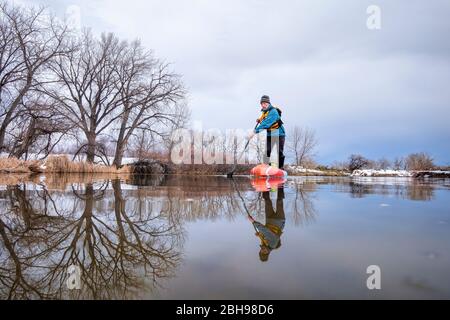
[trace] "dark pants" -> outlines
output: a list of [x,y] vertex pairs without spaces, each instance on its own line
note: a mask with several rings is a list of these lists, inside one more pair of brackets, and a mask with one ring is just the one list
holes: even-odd
[[286,220],[285,219],[285,215],[283,203],[284,197],[284,189],[285,188],[281,187],[277,189],[276,210],[274,210],[270,196],[270,192],[269,191],[263,192],[263,198],[265,201],[265,211],[266,221],[272,219]]
[[[272,202],[270,198],[270,192],[263,192],[263,197],[265,201],[265,208],[266,228],[270,225],[278,227],[281,233],[284,229],[285,225],[285,219],[286,221],[283,203],[284,197],[284,189],[279,187],[278,191],[276,203],[276,209],[274,210]],[[272,249],[278,248],[281,244],[281,239],[279,238],[277,245],[271,248]],[[275,234],[279,237],[282,235],[277,233]]]
[[284,157],[284,152],[285,136],[267,136],[266,147],[266,156],[264,160],[265,163],[269,164],[270,160],[270,156],[272,151],[277,144],[278,147],[278,158],[279,168],[283,169],[284,165],[285,155]]

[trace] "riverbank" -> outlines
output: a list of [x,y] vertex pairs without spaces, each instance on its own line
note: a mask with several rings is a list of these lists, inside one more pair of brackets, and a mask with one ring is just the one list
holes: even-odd
[[51,173],[130,173],[130,166],[124,166],[120,168],[116,168],[115,166],[109,166],[97,164],[93,164],[82,161],[71,161],[67,156],[61,155],[56,156],[50,156],[43,160],[22,160],[15,158],[0,158],[0,174],[28,174]]
[[[67,155],[52,155],[43,160],[22,160],[14,158],[0,158],[0,174],[16,175],[23,176],[49,173],[68,174],[74,173],[81,174],[136,174],[140,175],[151,174],[172,174],[195,175],[199,176],[206,175],[225,175],[233,169],[233,165],[213,165],[199,164],[185,165],[187,164],[178,165],[147,160],[129,163],[119,167],[88,163],[84,161],[71,161]],[[450,178],[450,171],[440,170],[424,170],[418,171],[396,170],[379,170],[371,169],[355,170],[352,172],[346,170],[326,169],[310,169],[299,166],[286,165],[285,168],[289,176],[315,176],[338,177],[399,177],[422,178]],[[234,167],[234,173],[237,175],[248,175],[251,169],[255,165],[245,164],[241,164]]]
[[398,170],[381,170],[368,169],[364,170],[355,170],[350,176],[357,177],[401,177],[422,178],[450,178],[450,171],[438,170],[422,170],[418,171]]
[[289,176],[334,176],[336,177],[351,176],[351,172],[340,170],[327,169],[327,170],[310,169],[299,166],[292,166],[288,165],[284,167]]
[[419,171],[397,170],[380,170],[370,169],[354,170],[353,172],[341,170],[335,170],[331,169],[323,170],[312,169],[308,169],[298,166],[286,166],[286,170],[290,176],[343,176],[358,177],[399,177],[422,178],[450,178],[450,171],[440,170],[423,170]]

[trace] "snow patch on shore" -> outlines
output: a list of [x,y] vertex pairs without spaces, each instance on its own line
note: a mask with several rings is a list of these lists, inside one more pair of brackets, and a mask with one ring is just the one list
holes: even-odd
[[450,171],[436,170],[413,171],[401,170],[385,170],[365,169],[360,170],[354,170],[351,176],[354,177],[426,177],[450,177]]
[[286,166],[286,171],[292,174],[313,174],[322,175],[325,173],[321,170],[307,169],[300,166]]
[[436,170],[432,170],[430,171],[426,171],[427,173],[440,174],[445,174],[450,175],[450,171]]
[[367,169],[363,169],[361,170],[354,170],[351,176],[356,177],[374,177],[378,176],[383,177],[412,177],[413,173],[409,171],[403,170],[383,170]]

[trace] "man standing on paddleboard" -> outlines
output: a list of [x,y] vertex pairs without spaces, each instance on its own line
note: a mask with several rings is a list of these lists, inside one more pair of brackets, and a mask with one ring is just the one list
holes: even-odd
[[285,224],[285,216],[283,203],[284,197],[284,190],[282,186],[278,190],[276,205],[276,210],[274,210],[269,191],[263,192],[263,197],[265,201],[265,225],[259,222],[249,215],[249,221],[253,224],[256,231],[256,235],[260,240],[260,247],[259,256],[261,261],[264,262],[268,260],[271,252],[281,246],[281,237]]
[[274,148],[276,144],[278,148],[278,160],[279,168],[283,170],[285,157],[284,155],[285,131],[281,117],[281,110],[272,106],[269,96],[263,95],[260,100],[261,110],[262,114],[257,120],[258,124],[254,131],[249,137],[250,140],[254,135],[259,133],[263,130],[267,130],[266,153],[264,159],[264,163],[270,164],[270,158],[271,152]]

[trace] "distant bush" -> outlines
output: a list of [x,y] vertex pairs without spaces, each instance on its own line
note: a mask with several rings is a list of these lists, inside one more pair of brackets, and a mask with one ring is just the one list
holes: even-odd
[[375,168],[379,170],[386,170],[391,168],[392,167],[391,163],[388,159],[384,158],[381,158],[375,162]]
[[330,170],[347,171],[349,167],[349,163],[346,161],[334,161],[329,168]]
[[432,157],[426,153],[422,152],[420,153],[414,153],[407,156],[405,161],[405,165],[408,171],[409,170],[430,170],[435,168],[435,165]]
[[393,165],[392,166],[394,170],[404,170],[406,169],[405,160],[403,157],[398,157],[393,161]]
[[349,158],[348,165],[348,169],[351,171],[362,169],[365,169],[370,167],[372,163],[371,161],[361,155],[356,154],[352,154]]

